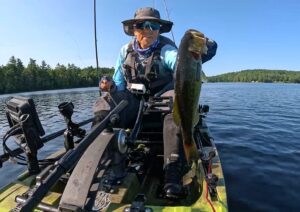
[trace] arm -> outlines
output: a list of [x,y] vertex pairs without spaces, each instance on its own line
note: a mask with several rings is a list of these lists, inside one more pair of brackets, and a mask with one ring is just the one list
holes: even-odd
[[128,46],[128,44],[127,44],[122,47],[118,57],[117,60],[115,67],[115,71],[113,75],[113,81],[114,81],[118,91],[120,91],[125,90],[126,86],[126,81],[123,72],[122,66],[124,62]]
[[177,56],[178,51],[177,48],[174,47],[168,44],[164,46],[163,47],[161,50],[161,58],[163,62],[164,67],[168,70],[171,70],[173,74],[174,73],[175,67]]
[[210,39],[206,38],[206,43],[208,50],[207,49],[207,54],[202,55],[202,63],[204,63],[208,61],[213,57],[215,56],[217,49],[217,43],[214,41]]
[[[175,65],[177,56],[177,50],[176,48],[168,44],[164,46],[161,51],[161,56],[164,63],[165,68],[169,69],[170,71],[171,69],[174,74]],[[203,54],[202,57],[202,63],[204,63],[208,61],[214,57],[216,53],[217,49],[217,43],[214,41],[210,39],[206,38],[207,52],[207,54]]]

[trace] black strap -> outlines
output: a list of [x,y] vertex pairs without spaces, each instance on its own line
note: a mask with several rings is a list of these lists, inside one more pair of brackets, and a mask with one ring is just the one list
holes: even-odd
[[130,68],[131,80],[136,80],[137,76],[135,67],[136,63],[136,59],[138,55],[133,49],[133,41],[131,41],[128,46],[127,52],[125,57],[125,61],[124,59],[125,62],[129,54],[131,54],[130,63],[131,64],[125,64],[125,66],[127,65],[128,67],[124,67],[128,69]]
[[61,209],[65,208],[69,206],[75,206],[79,208],[84,209],[92,181],[93,181],[99,163],[108,145],[113,138],[114,134],[105,132],[101,133],[85,152],[79,161],[74,169],[70,178],[69,179],[61,198],[60,203],[60,207]]
[[147,63],[145,69],[145,78],[149,81],[151,80],[147,78],[148,74],[153,70],[151,70],[152,68],[152,64],[154,53],[154,51],[147,60]]
[[[156,66],[155,68],[154,66],[158,64],[153,61],[160,61],[161,50],[164,46],[168,44],[176,48],[177,48],[174,42],[168,38],[163,36],[159,36],[159,41],[158,45],[152,53],[147,59],[147,61],[145,65],[144,66],[144,73],[136,73],[138,72],[140,67],[137,67],[137,63],[138,53],[133,50],[133,40],[129,43],[124,61],[128,61],[125,64],[124,62],[123,67],[126,75],[127,83],[130,83],[127,81],[135,81],[139,78],[142,83],[143,83],[149,84],[150,85],[146,85],[147,87],[156,89],[154,88],[160,87],[169,82],[172,80],[172,76],[161,77],[159,77],[161,78],[156,80],[156,76],[159,74]],[[128,60],[128,56],[130,56],[129,61]]]

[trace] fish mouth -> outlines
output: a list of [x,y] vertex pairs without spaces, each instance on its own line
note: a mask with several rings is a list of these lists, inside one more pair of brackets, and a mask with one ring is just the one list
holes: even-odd
[[189,45],[188,50],[193,58],[196,60],[197,60],[201,59],[201,55],[203,51],[202,47],[207,46],[203,43],[206,42],[204,35],[204,34],[195,30],[191,30],[189,31],[191,38]]

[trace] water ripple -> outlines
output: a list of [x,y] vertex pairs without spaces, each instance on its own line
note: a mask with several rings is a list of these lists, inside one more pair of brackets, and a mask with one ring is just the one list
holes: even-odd
[[[201,92],[201,104],[208,104],[210,108],[207,121],[219,152],[222,163],[228,195],[228,200],[230,211],[299,211],[300,206],[299,197],[300,184],[298,182],[300,175],[300,110],[299,106],[300,98],[300,91],[299,84],[220,83],[211,84],[205,83]],[[58,111],[57,104],[66,101],[72,101],[75,106],[73,119],[78,122],[89,118],[92,113],[92,104],[98,96],[97,88],[80,89],[29,93],[22,94],[30,96],[34,99],[42,123],[46,131],[50,133],[65,127],[64,120]],[[5,184],[24,169],[10,164],[5,166],[1,171],[0,177],[1,181],[0,186]],[[8,99],[10,95],[0,96],[0,125],[1,134],[7,126],[4,111],[4,104]],[[63,142],[61,138],[47,143],[47,148],[43,148],[40,156],[43,157],[62,146]]]

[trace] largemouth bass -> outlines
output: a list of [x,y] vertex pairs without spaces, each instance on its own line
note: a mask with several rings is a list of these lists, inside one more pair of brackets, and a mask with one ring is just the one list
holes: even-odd
[[199,121],[198,107],[202,82],[201,79],[202,65],[201,54],[203,51],[203,40],[205,39],[203,34],[195,30],[188,30],[183,37],[179,46],[175,72],[176,74],[175,87],[174,91],[175,95],[173,111],[173,116],[175,124],[181,128],[181,130],[185,155],[188,162],[192,160],[197,160],[199,156],[193,134],[194,132],[194,127]]

